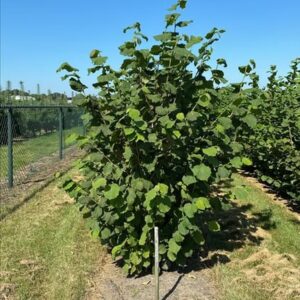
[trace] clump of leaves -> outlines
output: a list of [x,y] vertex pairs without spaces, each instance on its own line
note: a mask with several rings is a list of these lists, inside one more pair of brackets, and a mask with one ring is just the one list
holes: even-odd
[[[179,21],[180,15],[176,10],[185,8],[186,1],[181,0],[170,9],[170,13],[166,17],[166,27],[164,33],[154,36],[155,44],[148,48],[142,48],[142,41],[148,39],[141,31],[141,26],[138,22],[123,31],[133,30],[133,38],[119,47],[121,53],[125,58],[119,70],[115,70],[106,63],[107,59],[99,50],[93,50],[90,55],[93,64],[88,73],[99,73],[94,87],[100,90],[97,99],[87,95],[82,105],[87,111],[83,118],[88,129],[87,135],[77,137],[78,143],[88,151],[88,157],[79,163],[85,178],[76,182],[71,179],[65,182],[64,187],[77,201],[83,214],[88,220],[93,235],[100,237],[102,243],[111,248],[113,257],[121,256],[124,263],[124,270],[130,274],[138,273],[152,266],[154,248],[153,243],[153,228],[158,225],[160,233],[160,257],[162,264],[169,265],[173,264],[181,265],[204,245],[207,232],[220,230],[219,224],[214,218],[214,211],[222,208],[221,200],[216,193],[216,185],[229,179],[233,169],[252,162],[248,158],[238,156],[243,147],[230,137],[235,125],[218,108],[222,99],[217,88],[219,84],[226,82],[223,71],[218,67],[227,65],[225,59],[218,59],[216,69],[208,65],[212,52],[211,46],[224,31],[214,28],[203,37],[179,33],[191,21]],[[76,69],[64,62],[59,69],[69,72],[62,78],[69,79],[71,88],[83,93],[86,87],[81,81]]]

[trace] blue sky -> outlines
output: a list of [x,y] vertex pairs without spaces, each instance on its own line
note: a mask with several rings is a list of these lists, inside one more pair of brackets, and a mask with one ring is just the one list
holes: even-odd
[[[61,82],[60,75],[55,72],[57,68],[62,62],[67,61],[81,70],[82,77],[88,85],[93,82],[93,78],[88,78],[86,69],[90,67],[89,52],[95,48],[102,50],[104,55],[109,56],[109,62],[117,69],[122,59],[119,54],[118,46],[130,37],[122,33],[123,28],[137,21],[141,21],[143,32],[149,36],[160,33],[164,26],[163,22],[166,9],[176,2],[175,0],[108,0],[87,0],[83,1],[65,0],[1,0],[1,87],[5,88],[7,80],[11,80],[13,88],[18,88],[19,81],[23,79],[26,90],[36,91],[36,83],[40,84],[42,92],[57,91],[70,93],[67,82]],[[264,85],[267,77],[266,72],[271,64],[277,64],[280,75],[284,75],[289,69],[290,61],[300,55],[300,0],[248,0],[213,0],[209,1],[195,0],[189,0],[186,10],[182,13],[182,18],[186,20],[193,19],[193,23],[185,32],[202,36],[213,27],[223,28],[227,31],[215,47],[214,58],[222,57],[226,59],[229,65],[225,73],[227,79],[234,82],[239,81],[241,77],[237,69],[239,65],[246,64],[252,57],[257,63],[257,70]]]

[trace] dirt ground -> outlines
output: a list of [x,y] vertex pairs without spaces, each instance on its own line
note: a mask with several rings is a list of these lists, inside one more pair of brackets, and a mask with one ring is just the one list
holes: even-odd
[[[140,299],[147,300],[154,300],[154,293],[155,289],[154,284],[154,276],[151,274],[135,278],[130,278],[126,277],[121,268],[118,267],[112,260],[109,255],[106,255],[99,264],[100,267],[95,272],[90,281],[85,300],[136,300]],[[160,299],[179,300],[212,300],[217,299],[217,292],[212,279],[209,269],[201,269],[184,273],[179,273],[178,271],[168,272],[163,272],[160,277]]]

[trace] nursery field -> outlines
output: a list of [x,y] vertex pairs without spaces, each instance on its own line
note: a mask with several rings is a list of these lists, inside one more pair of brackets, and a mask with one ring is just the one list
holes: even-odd
[[[65,178],[61,178],[54,182],[39,192],[27,203],[17,211],[7,216],[0,224],[1,245],[0,294],[2,299],[97,299],[109,299],[110,295],[102,295],[103,291],[116,295],[116,290],[127,292],[128,299],[153,299],[153,275],[142,276],[141,279],[127,278],[123,273],[114,278],[111,273],[104,274],[108,281],[103,281],[103,270],[114,268],[105,250],[98,241],[92,238],[73,200],[57,187]],[[240,175],[235,174],[232,189],[239,197],[224,219],[222,234],[215,237],[209,244],[211,251],[210,256],[198,260],[193,266],[200,266],[184,274],[180,281],[176,286],[177,278],[172,276],[172,272],[166,272],[162,278],[162,296],[169,295],[166,299],[178,299],[178,295],[183,296],[186,288],[200,283],[207,287],[207,291],[197,288],[198,299],[205,299],[209,290],[211,299],[298,299],[300,295],[299,270],[300,264],[300,217],[289,211],[279,201],[274,201],[273,196],[262,191],[260,185]],[[72,170],[71,175],[76,176],[77,171]],[[241,194],[241,186],[246,186]]]
[[[300,298],[300,57],[293,59],[287,72],[282,76],[275,65],[269,66],[266,82],[262,83],[254,58],[238,67],[240,82],[229,82],[224,75],[228,64],[225,58],[215,58],[213,49],[226,30],[214,27],[204,35],[192,35],[184,33],[192,21],[182,20],[180,12],[187,7],[187,0],[178,0],[165,14],[163,31],[149,39],[138,21],[122,31],[132,37],[117,48],[123,59],[118,69],[114,69],[100,50],[94,48],[89,55],[91,66],[86,70],[95,80],[89,87],[74,63],[63,62],[57,70],[68,83],[72,91],[77,93],[80,110],[65,108],[74,118],[64,127],[67,114],[59,105],[46,122],[47,113],[40,115],[35,112],[20,115],[26,122],[23,131],[31,139],[17,142],[23,122],[12,122],[14,108],[6,108],[6,115],[2,114],[2,143],[11,150],[12,140],[16,139],[15,158],[9,150],[8,160],[8,186],[12,187],[12,161],[14,157],[16,170],[22,172],[21,165],[27,164],[30,172],[35,169],[35,164],[54,151],[58,141],[60,162],[63,157],[63,129],[83,128],[71,134],[67,141],[78,150],[78,159],[75,164],[57,165],[42,163],[36,168],[45,172],[27,181],[33,186],[42,179],[45,183],[16,205],[10,205],[23,196],[10,190],[11,200],[0,196],[1,271],[0,299],[105,299],[144,300],[157,299],[182,300],[186,299],[243,300],[295,300]],[[59,140],[54,132],[53,123],[59,127]],[[0,149],[0,158],[8,151],[3,145]],[[31,128],[32,120],[37,121],[37,129]],[[91,87],[96,91],[92,95],[87,92]]]

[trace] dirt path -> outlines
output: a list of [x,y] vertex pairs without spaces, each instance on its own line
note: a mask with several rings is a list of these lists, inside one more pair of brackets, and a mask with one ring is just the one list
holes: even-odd
[[[85,300],[138,300],[154,300],[154,279],[153,275],[148,275],[136,278],[127,278],[119,267],[114,264],[109,255],[107,255],[99,265],[102,265],[93,275],[88,288]],[[216,289],[211,278],[210,270],[206,269],[202,269],[198,271],[192,271],[188,273],[168,272],[163,272],[160,278],[160,299],[167,300],[212,300],[217,299],[216,294]]]

